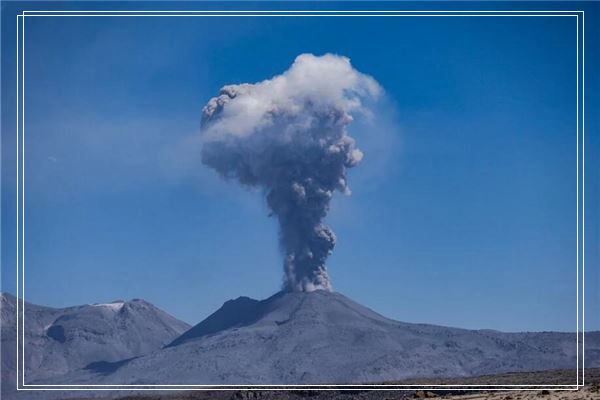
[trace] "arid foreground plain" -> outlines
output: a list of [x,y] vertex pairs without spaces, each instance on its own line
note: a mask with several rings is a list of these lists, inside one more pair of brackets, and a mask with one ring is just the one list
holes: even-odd
[[[110,398],[122,400],[261,400],[300,400],[304,399],[319,400],[379,400],[440,398],[438,399],[468,400],[595,400],[600,399],[600,368],[592,368],[585,371],[586,385],[578,390],[544,390],[540,389],[528,390],[443,390],[390,391],[380,390],[372,391],[359,389],[348,391],[337,390],[319,391],[300,390],[288,391],[244,391],[236,392],[214,391],[201,391],[179,392],[171,394],[120,396]],[[392,384],[414,384],[425,385],[436,384],[503,385],[536,384],[553,385],[569,383],[576,378],[576,370],[560,370],[489,375],[469,378],[431,379],[414,379],[395,382],[385,382]],[[95,398],[89,400],[99,400]]]

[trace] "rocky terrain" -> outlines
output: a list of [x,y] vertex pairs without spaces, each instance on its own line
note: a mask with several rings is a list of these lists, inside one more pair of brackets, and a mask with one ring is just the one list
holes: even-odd
[[[102,370],[87,369],[74,371],[61,377],[60,381],[81,384],[315,384],[360,383],[400,380],[418,377],[462,377],[513,372],[576,367],[576,335],[572,333],[542,332],[506,333],[488,330],[473,330],[400,322],[388,319],[338,293],[316,291],[311,293],[282,292],[262,301],[242,297],[225,303],[218,311],[174,340],[168,346],[141,357],[108,366]],[[586,367],[600,367],[600,332],[586,333]],[[60,383],[56,378],[39,383]]]
[[[500,390],[478,389],[469,391],[461,389],[450,389],[406,390],[392,391],[383,389],[379,390],[367,390],[355,389],[342,391],[336,389],[325,391],[293,390],[287,391],[191,391],[145,395],[127,395],[115,393],[111,399],[130,400],[384,400],[425,399],[474,400],[593,400],[600,399],[600,368],[586,369],[586,386],[576,390],[551,390],[540,388],[529,390]],[[575,384],[576,370],[569,369],[518,373],[512,373],[463,378],[428,379],[424,378],[390,382],[384,384],[405,384],[434,385],[440,384],[469,385],[514,385],[525,384],[558,385],[567,383]]]
[[[25,377],[27,384],[42,379],[50,379],[78,369],[87,368],[101,369],[106,364],[142,355],[158,349],[169,343],[189,328],[189,325],[176,319],[149,303],[138,299],[128,301],[119,301],[103,304],[84,305],[58,309],[25,303]],[[3,393],[16,385],[16,298],[4,292],[1,296],[1,309],[2,383]]]
[[[507,333],[489,330],[474,330],[401,322],[386,318],[338,293],[317,291],[309,293],[281,292],[261,301],[243,297],[228,301],[217,311],[192,328],[143,300],[119,301],[58,309],[25,304],[25,359],[27,383],[41,385],[205,384],[214,385],[262,384],[266,385],[399,383],[404,384],[479,384],[486,381],[495,385],[518,384],[572,384],[575,380],[576,350],[575,333],[543,332]],[[55,391],[15,392],[16,332],[16,300],[5,293],[2,297],[2,358],[3,398],[44,400],[61,398],[122,396],[124,391],[67,392]],[[210,398],[271,398],[278,393],[285,398],[380,398],[384,395],[391,399],[414,395],[413,391],[371,391],[355,386],[350,392],[337,389],[317,391],[301,390],[280,392],[271,390],[245,392],[227,391],[211,392]],[[586,367],[600,367],[600,332],[586,332]],[[205,398],[205,391],[160,394],[168,399]],[[431,388],[415,395],[484,395],[479,392],[441,391]],[[132,396],[153,393],[139,391],[125,391]],[[600,375],[594,368],[588,377]]]

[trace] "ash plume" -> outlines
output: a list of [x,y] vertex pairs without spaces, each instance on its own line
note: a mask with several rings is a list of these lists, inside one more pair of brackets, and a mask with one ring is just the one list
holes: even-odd
[[217,97],[212,98],[202,110],[202,163],[216,170],[223,178],[237,181],[244,186],[260,188],[266,192],[267,205],[279,222],[281,247],[284,253],[285,289],[292,291],[332,290],[325,264],[334,247],[336,239],[334,232],[322,222],[328,211],[334,190],[350,195],[346,171],[360,163],[363,156],[346,130],[356,113],[369,114],[364,102],[379,95],[382,89],[374,79],[355,70],[348,58],[330,54],[319,56],[303,54],[297,57],[290,68],[282,74],[255,84],[224,85]]

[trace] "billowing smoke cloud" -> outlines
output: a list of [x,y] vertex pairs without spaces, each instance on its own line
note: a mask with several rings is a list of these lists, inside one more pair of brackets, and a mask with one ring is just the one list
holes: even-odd
[[333,231],[321,222],[329,210],[330,201],[335,190],[350,195],[347,179],[347,169],[356,166],[364,156],[347,132],[353,114],[366,113],[365,100],[379,96],[381,88],[374,79],[355,70],[347,58],[330,54],[318,57],[310,54],[299,55],[290,68],[282,74],[255,84],[228,85],[221,89],[219,96],[211,99],[203,109],[202,128],[203,145],[201,161],[227,179],[236,180],[243,185],[265,189],[268,206],[279,221],[281,246],[284,252],[285,288],[292,291],[332,290],[325,264],[334,247],[336,239]]

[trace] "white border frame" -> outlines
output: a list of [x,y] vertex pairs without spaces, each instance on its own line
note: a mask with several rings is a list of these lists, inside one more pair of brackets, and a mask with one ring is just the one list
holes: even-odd
[[[443,10],[439,11],[357,10],[332,11],[318,10],[213,10],[191,11],[150,11],[146,10],[120,11],[78,11],[22,10],[17,16],[17,188],[17,390],[38,391],[124,391],[221,390],[225,391],[252,390],[270,391],[277,390],[322,390],[326,391],[363,390],[384,390],[388,391],[425,390],[479,391],[484,390],[502,391],[577,390],[585,384],[585,247],[584,243],[585,237],[585,104],[584,100],[585,86],[585,35],[584,22],[585,16],[583,10],[512,11],[506,10],[485,11]],[[577,383],[564,385],[461,385],[457,384],[437,385],[396,385],[372,384],[354,385],[350,384],[338,385],[146,385],[61,385],[47,385],[25,384],[25,367],[21,369],[21,381],[19,381],[19,355],[22,350],[21,367],[25,364],[24,349],[25,268],[25,148],[25,17],[473,17],[576,17],[577,25],[577,41],[576,45],[577,61],[577,190],[577,328],[576,332],[577,350]],[[579,195],[580,167],[582,171],[582,248],[581,278],[582,290],[582,384],[579,383],[579,327],[580,243],[579,238],[580,230]],[[579,114],[580,88],[579,72],[582,68],[582,115]],[[579,61],[580,15],[582,20],[581,31],[582,40],[581,65]],[[580,128],[579,123],[581,117],[582,165],[579,165]],[[21,324],[21,336],[19,336],[19,320]],[[21,263],[19,263],[19,252],[21,252]],[[22,193],[19,198],[19,187]]]

